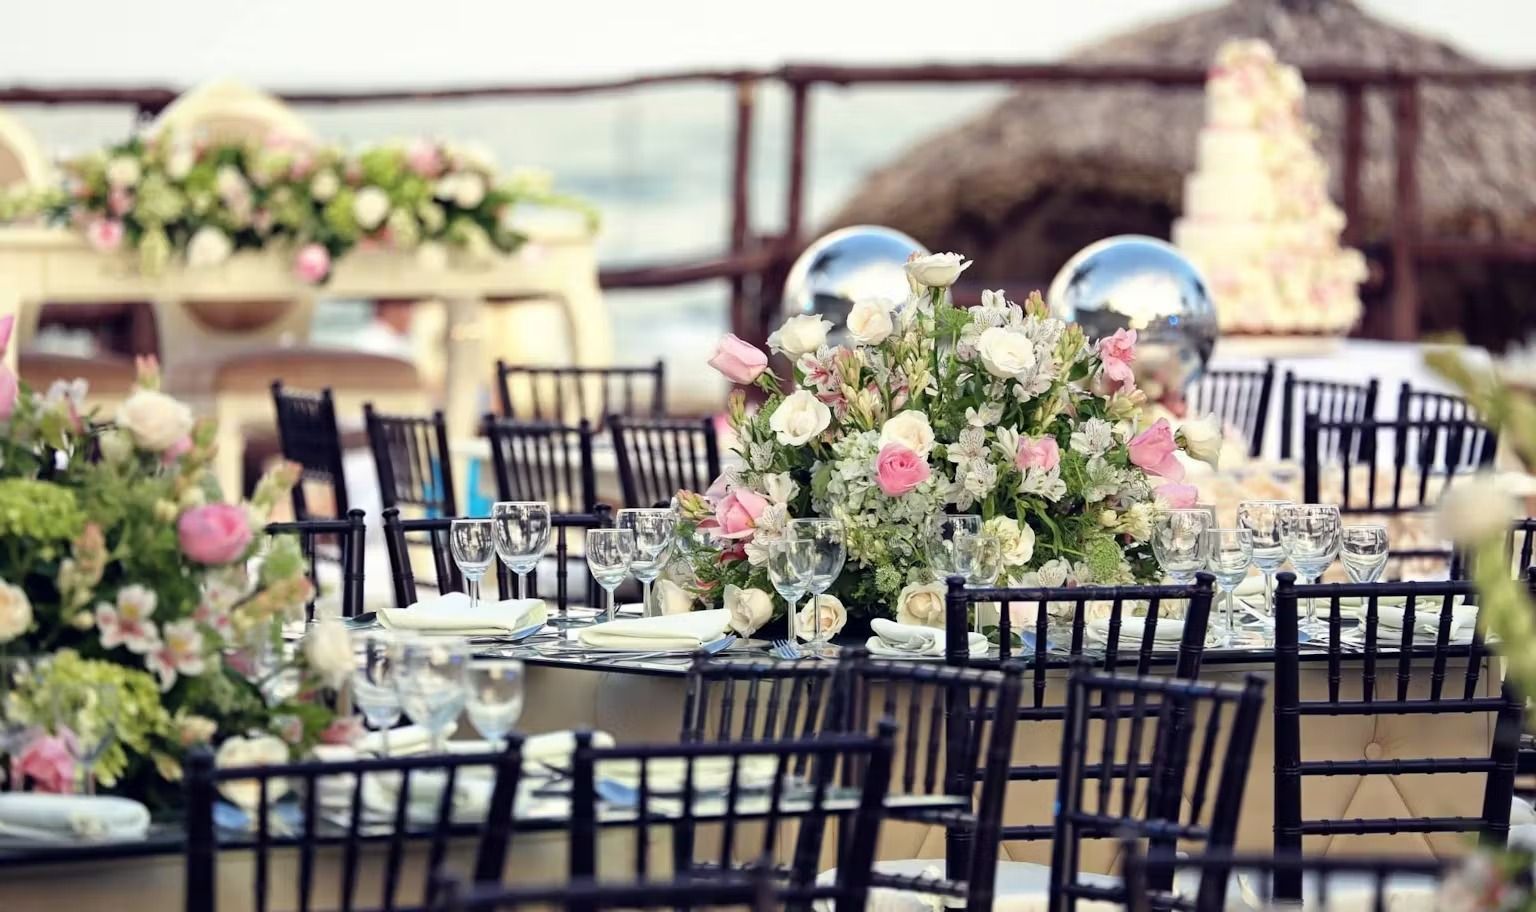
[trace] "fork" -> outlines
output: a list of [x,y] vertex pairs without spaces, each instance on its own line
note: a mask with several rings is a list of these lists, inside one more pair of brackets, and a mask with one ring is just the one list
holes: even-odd
[[777,639],[772,642],[771,653],[777,658],[785,660],[796,660],[803,657],[803,653],[797,645],[786,639]]

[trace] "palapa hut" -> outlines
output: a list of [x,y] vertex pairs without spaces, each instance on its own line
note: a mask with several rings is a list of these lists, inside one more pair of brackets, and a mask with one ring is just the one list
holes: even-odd
[[[1193,166],[1197,132],[1204,121],[1203,91],[1136,84],[1040,84],[1026,86],[979,117],[927,139],[869,178],[827,227],[870,222],[900,228],[935,248],[961,250],[977,258],[975,280],[1045,283],[1077,249],[1108,235],[1135,232],[1167,238],[1181,207],[1182,180]],[[1420,188],[1424,237],[1536,239],[1536,93],[1524,86],[1474,87],[1426,85],[1421,100]],[[1446,69],[1480,67],[1479,63],[1444,43],[1377,21],[1348,0],[1236,0],[1224,6],[1113,37],[1067,57],[1074,64],[1136,63],[1205,68],[1228,38],[1256,37],[1269,41],[1282,61],[1294,64]],[[1420,269],[1424,330],[1465,329],[1474,340],[1499,347],[1536,327],[1536,264],[1469,263]],[[1366,157],[1362,167],[1363,212],[1358,237],[1373,263],[1365,332],[1383,326],[1382,302],[1390,293],[1385,263],[1393,204],[1392,99],[1382,90],[1371,90],[1366,101]],[[1340,201],[1342,93],[1310,86],[1306,114],[1318,130],[1317,145],[1332,167],[1332,196]]]

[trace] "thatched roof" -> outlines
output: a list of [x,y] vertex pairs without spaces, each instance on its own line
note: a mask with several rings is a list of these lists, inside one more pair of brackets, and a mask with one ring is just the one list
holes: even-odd
[[[1197,132],[1204,122],[1203,92],[1193,89],[1043,84],[1024,87],[984,114],[926,139],[869,178],[827,226],[874,222],[899,229],[938,249],[957,249],[976,257],[982,278],[1049,277],[1072,252],[1107,233],[1136,231],[1166,237],[1169,225],[1180,212],[1183,177],[1192,169]],[[1431,86],[1422,97],[1421,193],[1425,230],[1438,236],[1536,238],[1536,93],[1526,88]],[[1282,62],[1303,65],[1457,68],[1477,66],[1477,62],[1442,42],[1374,20],[1348,0],[1235,0],[1227,5],[1113,37],[1067,57],[1077,63],[1151,63],[1206,68],[1226,39],[1256,37],[1270,42]],[[1367,98],[1367,159],[1363,166],[1364,227],[1366,240],[1382,239],[1391,220],[1393,190],[1391,99],[1374,90]],[[1310,91],[1306,115],[1318,129],[1318,147],[1332,166],[1334,200],[1340,199],[1342,96],[1333,90]]]

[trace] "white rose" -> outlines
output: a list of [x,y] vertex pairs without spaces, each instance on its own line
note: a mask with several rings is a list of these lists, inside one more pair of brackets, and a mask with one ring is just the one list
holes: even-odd
[[207,267],[219,265],[229,258],[233,250],[232,242],[224,232],[212,226],[203,226],[196,231],[187,245],[187,260],[190,267]]
[[433,271],[442,271],[448,266],[448,250],[443,244],[433,241],[423,242],[417,249],[416,254],[417,265],[424,270]]
[[772,598],[769,594],[759,589],[745,589],[728,584],[724,591],[724,607],[728,610],[730,618],[730,628],[742,636],[749,636],[759,629],[771,619],[773,612]]
[[695,601],[693,596],[681,586],[674,581],[663,578],[656,581],[653,593],[663,615],[685,614],[691,611]]
[[[286,743],[273,735],[260,735],[252,737],[236,736],[223,741],[215,755],[215,765],[220,768],[243,767],[284,764],[289,760],[289,749]],[[218,790],[235,805],[249,812],[259,804],[260,783],[253,779],[223,781]],[[279,778],[268,780],[269,796],[275,797],[283,793],[286,784]]]
[[165,167],[166,174],[174,180],[183,180],[190,172],[195,165],[196,153],[194,148],[185,144],[178,144],[170,150],[166,158]]
[[160,391],[138,388],[119,406],[116,416],[117,427],[128,431],[139,448],[153,452],[161,452],[190,434],[193,427],[193,415],[186,405]]
[[894,328],[891,314],[894,308],[891,302],[882,299],[859,301],[850,311],[846,321],[847,329],[851,337],[862,345],[878,345],[890,336]]
[[770,335],[768,342],[770,348],[795,357],[816,352],[827,343],[827,336],[832,324],[817,314],[792,316],[775,332]]
[[1223,441],[1223,432],[1219,422],[1213,415],[1186,421],[1179,426],[1178,433],[1179,442],[1190,457],[1207,463],[1213,468],[1217,467]]
[[900,444],[925,459],[930,453],[935,443],[935,436],[926,414],[917,410],[908,409],[897,414],[886,421],[882,427],[879,440],[880,448],[892,443]]
[[818,436],[828,427],[831,421],[831,410],[808,390],[799,390],[784,399],[774,411],[769,422],[770,428],[776,433],[778,442],[787,446],[801,446]]
[[998,516],[986,521],[984,525],[984,532],[998,540],[1004,567],[1021,567],[1027,565],[1032,558],[1035,541],[1035,533],[1027,524],[1018,522],[1007,516]]
[[32,624],[33,616],[32,606],[28,597],[23,589],[0,580],[0,643],[6,643],[24,634]]
[[142,175],[142,168],[136,159],[126,156],[118,156],[111,159],[107,164],[105,172],[106,180],[111,187],[121,189],[131,188],[138,183]]
[[454,188],[453,201],[462,208],[472,209],[480,205],[485,196],[486,190],[485,180],[476,174],[469,173],[460,175]]
[[788,472],[768,474],[762,477],[762,483],[765,494],[772,503],[780,505],[786,505],[798,494],[799,486]]
[[340,180],[333,170],[324,170],[317,173],[310,182],[310,195],[319,202],[326,202],[333,198],[340,188]]
[[923,584],[909,584],[902,589],[897,599],[896,619],[897,623],[932,627],[941,629],[945,628],[946,604],[946,584],[940,581]]
[[310,667],[333,687],[338,687],[348,679],[354,668],[354,655],[349,632],[339,619],[328,618],[312,626],[304,638],[303,650],[305,658]]
[[977,344],[978,353],[987,372],[998,379],[1011,379],[1020,377],[1032,371],[1036,365],[1033,343],[1021,333],[998,327],[990,327],[981,334]]
[[971,265],[972,261],[964,261],[960,254],[947,252],[927,255],[908,260],[905,265],[909,279],[913,285],[927,288],[946,287],[953,285],[963,271]]
[[370,231],[378,227],[388,215],[391,205],[388,195],[380,187],[368,186],[359,191],[354,200],[353,213],[360,227]]
[[1452,486],[1439,501],[1435,525],[1438,534],[1460,546],[1474,546],[1490,539],[1507,535],[1516,516],[1514,498],[1496,476],[1482,474]]
[[827,637],[835,636],[847,623],[847,612],[840,599],[831,595],[823,595],[808,600],[796,617],[796,636],[802,640],[811,640],[819,630]]
[[242,199],[249,195],[249,187],[244,177],[238,169],[230,165],[220,166],[216,173],[215,186],[216,191],[220,197],[226,200]]

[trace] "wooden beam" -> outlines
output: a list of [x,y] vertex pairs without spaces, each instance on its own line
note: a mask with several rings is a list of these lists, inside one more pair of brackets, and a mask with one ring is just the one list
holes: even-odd
[[1357,246],[1363,237],[1362,168],[1365,152],[1365,120],[1364,87],[1358,83],[1352,83],[1343,88],[1344,113],[1342,143],[1343,160],[1342,177],[1342,206],[1346,221],[1343,240],[1347,246]]
[[1418,82],[1410,79],[1399,83],[1394,94],[1394,133],[1395,159],[1393,225],[1391,246],[1393,262],[1393,295],[1390,329],[1392,339],[1399,341],[1413,341],[1418,338],[1420,302],[1415,254],[1420,225],[1420,201],[1417,170],[1420,135],[1420,88]]
[[793,245],[801,235],[804,202],[808,137],[809,101],[809,84],[802,82],[791,83],[791,105],[788,173],[787,181],[784,238]]
[[[743,81],[737,84],[735,102],[735,133],[733,147],[731,186],[731,220],[729,251],[733,257],[746,249],[751,231],[751,158],[757,82]],[[740,336],[756,323],[757,316],[747,293],[747,275],[733,275],[730,280],[730,324],[732,332]]]

